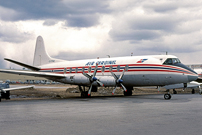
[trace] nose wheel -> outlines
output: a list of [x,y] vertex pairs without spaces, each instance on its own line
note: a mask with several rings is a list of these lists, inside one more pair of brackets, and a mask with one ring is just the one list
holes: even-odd
[[170,100],[171,99],[171,95],[169,94],[164,94],[164,99],[166,100]]

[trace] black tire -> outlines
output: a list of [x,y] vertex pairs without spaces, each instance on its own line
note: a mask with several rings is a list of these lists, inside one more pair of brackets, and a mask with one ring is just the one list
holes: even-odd
[[126,93],[124,90],[124,96],[132,96],[132,90],[128,90]]
[[166,100],[170,100],[171,99],[171,95],[169,94],[164,94],[164,99]]

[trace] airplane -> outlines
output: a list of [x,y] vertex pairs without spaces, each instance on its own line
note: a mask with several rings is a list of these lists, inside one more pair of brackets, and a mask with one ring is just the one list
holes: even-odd
[[18,87],[10,88],[9,83],[3,83],[1,80],[0,85],[0,101],[1,103],[1,99],[4,98],[7,100],[11,99],[10,98],[10,91],[14,90],[18,90],[30,88],[34,88],[33,84],[32,86],[26,86]]
[[[40,36],[38,36],[36,42],[33,65],[29,65],[9,58],[3,58],[6,60],[24,67],[30,69],[29,71],[12,70],[0,69],[0,72],[15,74],[32,76],[39,77],[43,77],[51,80],[68,84],[78,85],[81,93],[81,97],[90,97],[92,92],[97,92],[97,88],[101,86],[108,87],[115,87],[112,92],[113,95],[117,87],[122,87],[123,89],[124,96],[131,96],[132,94],[133,87],[148,86],[160,86],[171,85],[181,83],[186,87],[188,82],[195,81],[198,77],[197,73],[180,62],[180,61],[176,56],[170,55],[157,55],[135,56],[115,57],[94,59],[90,59],[78,60],[70,61],[51,58],[46,51],[44,44],[43,38]],[[171,96],[168,91],[164,96],[165,100],[171,99]],[[85,88],[86,86],[90,88],[86,92]]]

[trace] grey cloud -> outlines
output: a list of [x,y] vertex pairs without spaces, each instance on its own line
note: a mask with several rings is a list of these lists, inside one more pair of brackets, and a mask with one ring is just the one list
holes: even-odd
[[0,58],[0,69],[2,69],[6,68],[5,64],[6,66],[4,59],[3,61],[3,57],[1,55]]
[[156,3],[148,3],[142,6],[145,7],[143,8],[154,10],[152,11],[163,13],[177,10],[179,6],[178,7],[178,3],[174,1],[171,1],[161,2],[160,1]]
[[7,24],[4,24],[0,25],[0,40],[6,42],[18,43],[27,41],[28,40],[31,38],[35,37],[34,36],[32,33],[24,32],[20,31],[14,24],[6,25]]
[[73,16],[69,17],[68,21],[66,21],[65,25],[75,27],[88,27],[96,25],[98,22],[99,16],[95,14],[93,15],[85,15]]
[[128,24],[130,24],[130,28],[134,29],[147,30],[155,30],[172,31],[175,27],[176,23],[180,20],[180,18],[176,18],[176,19],[171,16],[163,15],[165,16],[149,16],[141,17],[137,17]]
[[[14,16],[9,18],[2,18],[8,21],[29,20],[45,20],[54,19],[59,21],[60,20],[65,20],[67,21],[69,26],[78,27],[88,27],[96,24],[99,17],[97,15],[99,14],[111,12],[110,11],[108,7],[108,0],[101,1],[81,0],[76,0],[78,1],[72,0],[63,0],[58,1],[54,0],[34,0],[36,1],[28,0],[22,0],[15,2],[17,1],[9,0],[0,0],[0,6],[16,11],[18,14],[18,16]],[[43,25],[48,25],[55,24],[55,22],[46,21]]]
[[113,31],[109,31],[111,32],[109,33],[112,38],[116,41],[131,40],[129,41],[144,40],[150,40],[158,38],[161,36],[161,33],[157,31],[145,30],[128,30],[127,32],[127,30],[124,32],[119,32],[115,30],[111,30]]
[[58,21],[56,20],[50,19],[48,19],[44,21],[43,25],[50,26],[57,24]]

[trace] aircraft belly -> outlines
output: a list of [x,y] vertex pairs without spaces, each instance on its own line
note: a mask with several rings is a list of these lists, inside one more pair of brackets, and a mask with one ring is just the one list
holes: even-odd
[[180,83],[184,83],[188,82],[188,77],[186,75],[172,74],[139,74],[137,75],[125,75],[123,78],[123,84],[129,86],[162,86],[171,84]]
[[[125,73],[122,78],[123,82],[124,85],[129,86],[161,86],[179,83],[186,83],[190,80],[187,79],[191,77],[186,75],[180,74],[150,74],[152,73],[144,74],[129,74]],[[90,85],[90,83],[89,79],[82,74],[72,74],[70,75],[66,75],[66,78],[62,79],[60,79],[60,82],[63,82],[68,84],[81,85],[86,85],[84,86]],[[103,83],[106,87],[116,86],[116,82],[113,76],[109,74],[110,75],[106,76],[98,74],[96,77],[99,81]],[[99,84],[95,83],[92,84],[95,86],[99,86]],[[118,78],[121,75],[117,75]],[[56,81],[58,81],[57,79]]]

